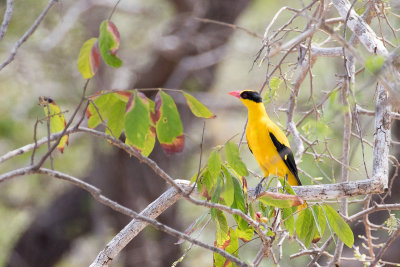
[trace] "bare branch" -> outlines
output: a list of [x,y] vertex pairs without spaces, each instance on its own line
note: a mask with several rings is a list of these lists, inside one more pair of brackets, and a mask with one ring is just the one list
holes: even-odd
[[3,21],[0,28],[0,41],[3,39],[7,31],[8,26],[13,12],[14,4],[14,0],[7,0],[7,6],[4,14]]
[[[128,244],[130,240],[142,230],[147,224],[151,224],[155,228],[161,231],[163,231],[175,237],[186,240],[192,243],[215,252],[219,254],[240,266],[249,266],[247,264],[223,250],[219,248],[206,244],[161,223],[153,219],[146,216],[147,213],[156,217],[171,205],[175,203],[182,195],[179,191],[174,188],[171,188],[158,199],[151,204],[148,208],[142,212],[146,214],[139,214],[130,209],[123,206],[101,194],[101,190],[94,186],[74,177],[64,173],[48,169],[42,168],[36,169],[34,165],[28,167],[19,169],[0,175],[0,182],[2,182],[15,177],[27,175],[35,173],[46,174],[69,182],[87,191],[97,200],[101,203],[121,213],[136,219],[132,221],[129,225],[132,225],[128,231],[116,237],[119,243],[122,235],[126,243],[115,245],[117,246],[116,251],[112,250],[114,257]],[[110,260],[107,256],[100,253],[99,256],[104,255],[98,260],[105,259],[106,261],[95,262],[93,266],[107,266]],[[131,237],[128,234],[131,229],[136,231]],[[185,192],[191,188],[190,186],[186,186]],[[172,198],[166,201],[167,197]],[[165,205],[163,208],[164,203],[160,201],[165,201]],[[140,224],[137,220],[141,220]]]
[[[338,198],[351,197],[360,195],[375,194],[383,193],[383,186],[373,178],[373,179],[354,181],[342,183],[317,185],[301,186],[297,186],[293,187],[294,191],[303,199],[308,200],[337,199]],[[83,127],[68,129],[64,134],[71,134],[79,132],[89,134],[106,139],[113,145],[122,149],[131,155],[136,155],[138,153],[129,146],[107,134],[96,130]],[[30,151],[34,148],[34,144],[30,144],[12,151],[0,157],[0,163],[6,160]],[[138,157],[143,162],[151,161],[149,162],[158,166],[155,162],[139,154]],[[37,141],[39,146],[47,143],[47,138],[43,138]],[[61,136],[61,133],[51,135],[50,139],[55,140]],[[249,190],[249,197],[254,197],[254,188]],[[0,183],[2,180],[3,174],[0,177]],[[181,184],[178,186],[183,189]]]
[[372,213],[379,211],[386,210],[400,210],[400,204],[374,204],[373,206],[363,210],[353,215],[348,218],[347,219],[348,222],[353,222],[363,217],[364,215]]
[[17,51],[22,44],[33,34],[44,18],[50,9],[54,4],[58,2],[58,0],[50,0],[47,6],[46,7],[35,21],[33,24],[25,33],[15,44],[9,56],[0,66],[0,70],[1,70],[6,66],[13,61],[17,53]]
[[388,241],[385,242],[385,244],[378,253],[373,261],[370,265],[371,267],[376,266],[379,261],[380,260],[387,249],[394,241],[399,235],[400,237],[400,225],[397,230],[394,232],[392,234],[388,240]]
[[204,23],[211,23],[224,26],[231,28],[235,30],[239,30],[243,31],[249,35],[259,39],[263,39],[264,38],[260,35],[245,28],[237,25],[219,21],[205,18],[200,18],[196,17],[195,19]]

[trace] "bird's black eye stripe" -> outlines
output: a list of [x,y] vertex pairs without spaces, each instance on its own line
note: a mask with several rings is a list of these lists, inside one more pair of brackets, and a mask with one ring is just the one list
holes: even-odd
[[262,99],[258,92],[254,91],[243,91],[240,96],[243,99],[247,99],[253,101],[257,103],[261,103],[262,101]]

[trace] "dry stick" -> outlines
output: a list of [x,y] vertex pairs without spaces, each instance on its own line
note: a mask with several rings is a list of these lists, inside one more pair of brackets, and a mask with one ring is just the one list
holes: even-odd
[[386,210],[400,210],[400,204],[376,204],[375,202],[374,206],[371,207],[363,210],[347,218],[345,218],[347,222],[353,222],[363,217],[364,215],[372,213],[379,211]]
[[378,253],[374,260],[369,266],[372,267],[376,266],[379,261],[380,260],[387,249],[396,239],[396,238],[400,236],[400,225],[397,230],[394,232],[393,233],[385,244]]
[[51,147],[50,138],[51,131],[50,130],[50,110],[49,105],[50,104],[46,103],[46,108],[48,112],[48,115],[46,120],[47,132],[47,136],[48,140],[47,144],[49,155],[49,157],[51,165],[51,169],[54,170],[54,161],[52,155],[52,151],[50,151]]
[[[355,80],[355,57],[351,55],[347,55],[347,50],[343,47],[345,78],[343,82],[342,91],[342,102],[346,109],[344,115],[343,143],[342,146],[342,160],[343,164],[341,166],[341,181],[346,183],[349,179],[349,168],[346,166],[350,165],[350,146],[352,123],[351,108],[348,102],[348,98],[352,89],[354,88]],[[342,240],[339,240],[336,247],[334,255],[329,264],[329,266],[333,266],[339,262],[343,251],[344,244]],[[346,40],[346,32],[348,20],[352,9],[357,0],[354,0],[347,13],[345,19],[344,24],[343,35],[343,39]],[[341,199],[341,211],[344,216],[348,216],[348,206],[347,199]]]
[[[329,98],[331,95],[339,89],[339,87],[335,87],[335,88],[330,91],[330,92],[326,94],[319,104],[316,105],[316,107],[317,109],[321,107]],[[315,111],[314,107],[304,114],[302,118],[297,122],[295,126],[298,127],[302,124],[305,119]]]
[[13,61],[17,53],[18,48],[31,36],[40,24],[50,9],[54,4],[58,2],[58,0],[50,0],[47,6],[46,7],[35,21],[34,23],[24,34],[15,44],[9,56],[0,66],[0,70],[1,70],[6,66]]
[[261,229],[258,223],[249,216],[240,210],[225,206],[220,204],[203,201],[195,199],[186,193],[182,187],[176,183],[172,177],[167,174],[164,170],[159,167],[157,163],[150,159],[144,156],[140,153],[132,148],[133,147],[128,146],[122,142],[103,133],[92,130],[90,132],[100,136],[105,136],[109,140],[115,145],[123,149],[131,155],[135,157],[140,161],[145,163],[147,165],[159,176],[163,179],[169,184],[173,187],[177,189],[183,196],[186,199],[190,202],[198,206],[203,206],[209,208],[215,208],[228,213],[237,215],[243,218],[249,225],[254,227],[255,230],[262,240],[264,245],[270,242],[270,238],[265,235]]
[[327,248],[332,241],[334,239],[331,237],[323,244],[324,245],[320,247],[322,248],[320,248],[318,253],[308,265],[308,267],[314,266],[314,265],[319,259],[322,255],[324,251],[326,251]]
[[205,127],[205,120],[203,123],[202,136],[200,146],[200,151],[199,162],[197,176],[192,188],[189,192],[188,195],[191,195],[193,191],[196,187],[198,180],[200,176],[202,162],[203,146],[204,137]]
[[260,35],[245,28],[237,25],[219,21],[205,18],[200,18],[196,17],[193,19],[200,21],[204,23],[211,23],[224,26],[231,28],[235,30],[239,30],[243,31],[251,36],[255,37],[259,39],[263,39],[263,36]]
[[[296,151],[295,158],[297,162],[299,162],[304,151],[304,145],[302,141],[299,133],[294,122],[294,112],[296,104],[296,100],[300,89],[300,86],[303,82],[308,73],[310,73],[310,82],[312,85],[312,81],[311,68],[315,62],[316,58],[311,55],[310,49],[308,49],[308,57],[302,65],[300,72],[293,85],[293,88],[290,95],[289,100],[287,111],[287,127],[289,131],[292,135],[296,147]],[[306,29],[311,27],[311,20],[308,20],[307,24]],[[323,8],[320,4],[319,8],[314,13],[314,14],[319,10],[323,13]]]
[[[220,248],[214,247],[192,238],[151,218],[147,218],[152,216],[156,217],[169,207],[169,206],[162,207],[163,203],[170,205],[174,204],[176,200],[180,198],[179,193],[175,188],[171,188],[162,195],[140,214],[130,209],[125,207],[101,194],[101,190],[94,186],[79,179],[64,173],[44,168],[35,169],[33,165],[28,167],[15,170],[8,173],[9,178],[37,173],[44,174],[67,181],[87,191],[99,202],[121,213],[136,219],[131,222],[129,225],[138,224],[141,229],[135,230],[137,235],[147,224],[151,224],[155,228],[178,238],[184,239],[201,247],[208,249],[221,255],[240,266],[248,266],[248,265]],[[119,239],[116,245],[121,245],[120,251],[130,240],[124,245],[121,244]],[[0,182],[4,180],[4,176],[8,174],[0,175]],[[105,266],[106,264],[96,265],[91,266]],[[106,256],[108,261],[113,260]],[[134,230],[135,226],[130,228],[130,230]],[[127,235],[133,233],[124,233]],[[167,199],[169,196],[171,199]]]
[[[34,127],[34,137],[33,135],[34,140],[34,144],[33,151],[31,155],[31,163],[29,164],[33,165],[34,163],[34,158],[36,150],[38,146],[37,139],[37,126],[39,122],[38,118],[37,117]],[[48,135],[47,139],[49,140],[47,141],[48,143],[50,139],[51,139]],[[0,162],[1,164],[1,160],[0,158]]]
[[[91,265],[91,267],[108,266],[112,261],[130,241],[146,227],[148,223],[147,221],[138,221],[136,217],[118,233],[98,255]],[[141,212],[140,215],[147,218],[155,218],[165,211],[170,206],[172,205],[183,196],[174,188],[170,188]],[[220,254],[217,247],[213,247],[199,241],[202,247],[218,253],[241,266],[248,266],[247,264],[239,260],[235,257],[224,251],[225,255]],[[185,238],[185,240],[197,245],[196,242],[191,242],[198,239],[190,238],[192,240]],[[190,186],[186,186],[186,191],[190,190]],[[226,257],[227,253],[231,257]],[[179,233],[183,236],[185,234]],[[173,236],[177,235],[172,234]],[[172,233],[166,232],[170,234]]]
[[[294,191],[303,199],[308,200],[312,200],[335,199],[362,195],[382,193],[383,187],[381,183],[376,181],[377,178],[372,177],[371,181],[368,179],[343,183],[300,186],[293,187]],[[65,134],[84,133],[99,137],[107,140],[116,147],[120,148],[131,155],[135,155],[136,152],[129,146],[107,134],[106,133],[84,127],[80,127],[78,128],[73,128],[69,129],[65,132],[56,133],[51,135],[51,140],[56,140]],[[11,151],[0,157],[0,163],[30,151],[35,147],[33,143]],[[148,158],[139,156],[139,160],[143,162],[151,161],[149,164],[154,164],[158,166],[155,162]],[[47,139],[45,137],[37,141],[37,145],[40,146],[47,143]],[[254,188],[249,190],[249,197],[251,198],[254,194]],[[3,175],[0,175],[0,184],[3,180]]]
[[[388,153],[390,142],[390,105],[388,99],[388,95],[383,86],[378,85],[376,106],[375,129],[373,159],[373,172],[372,176],[380,182],[384,189],[387,189],[388,183]],[[346,19],[346,24],[358,38],[361,43],[372,53],[387,55],[388,53],[382,42],[378,39],[376,35],[366,22],[359,16],[355,12],[350,4],[347,0],[332,0],[333,4],[341,16]],[[334,264],[339,260],[341,253],[341,249],[336,249],[335,254],[330,263],[330,266]],[[352,50],[353,57],[356,54]],[[339,241],[341,246],[341,241]]]
[[[383,185],[384,189],[387,189],[388,183],[388,160],[387,162],[390,142],[390,116],[391,108],[388,99],[388,94],[380,83],[377,89],[376,111],[375,122],[375,129],[374,142],[375,144],[373,152],[373,172],[372,177],[380,179],[380,181]],[[348,27],[355,33],[359,40],[370,53],[376,53],[382,55],[387,55],[388,53],[382,42],[378,39],[376,35],[366,22],[361,18],[352,10],[350,16],[348,23]],[[332,0],[332,2],[342,17],[348,12],[350,4],[347,0]]]
[[304,145],[301,139],[298,131],[294,122],[294,112],[296,104],[296,99],[299,92],[300,86],[306,77],[310,67],[315,63],[315,59],[309,57],[303,64],[300,72],[293,85],[293,88],[290,95],[289,100],[287,111],[287,127],[289,131],[292,135],[296,148],[296,152],[295,156],[297,163],[300,159],[304,151]]
[[[368,213],[363,216],[363,222],[365,229],[367,240],[368,246],[368,250],[371,258],[374,258],[375,254],[374,256],[373,248],[372,237],[370,225],[368,217]],[[370,195],[366,197],[364,205],[364,210],[368,208],[371,199],[371,195]]]
[[118,0],[114,6],[108,18],[108,20],[111,20],[112,16],[114,13],[121,0]]
[[[357,106],[357,111],[360,115],[361,114],[369,116],[375,116],[375,111],[365,109],[359,106]],[[400,120],[400,113],[394,112],[390,112],[390,115],[392,119]]]
[[[185,248],[185,250],[181,257],[172,263],[171,267],[176,267],[177,264],[181,262],[192,249],[192,248],[194,244],[192,242],[186,250]],[[195,238],[199,238],[204,230],[210,222],[212,219],[210,216],[207,221],[200,229],[197,234]],[[177,245],[180,240],[179,239],[177,243],[174,243]],[[240,249],[240,246],[239,247]]]
[[361,127],[359,121],[358,112],[357,108],[358,106],[359,105],[355,104],[354,113],[354,118],[356,127],[358,132],[358,136],[356,136],[360,139],[362,152],[364,169],[368,179],[370,179],[365,157],[365,153],[364,142],[367,140],[364,140],[362,136]]
[[3,21],[0,28],[0,41],[3,39],[7,31],[8,26],[12,16],[14,5],[14,0],[7,0],[7,6],[4,14]]

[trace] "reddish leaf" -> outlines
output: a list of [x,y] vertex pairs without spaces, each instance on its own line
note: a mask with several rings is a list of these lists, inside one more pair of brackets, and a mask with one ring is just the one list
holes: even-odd
[[94,76],[98,69],[100,64],[100,52],[97,40],[97,38],[91,38],[84,43],[80,51],[80,53],[78,57],[78,64],[77,62],[78,69],[83,77],[86,79],[92,78]]
[[117,50],[119,49],[120,41],[120,36],[116,26],[109,20],[106,20],[101,23],[100,27],[99,36],[99,46],[101,55],[105,63],[113,67],[117,68],[121,66],[122,62],[116,55]]
[[167,94],[160,90],[156,96],[155,103],[155,113],[152,117],[155,124],[156,128],[157,137],[163,149],[166,154],[171,154],[182,151],[184,147],[184,141],[183,128],[181,120],[175,103],[173,99]]
[[136,91],[130,98],[127,104],[126,111],[125,121],[126,139],[126,143],[133,147],[133,148],[137,150],[147,157],[152,151],[154,147],[155,141],[155,131],[150,118],[150,110],[154,109],[154,104],[143,94]]

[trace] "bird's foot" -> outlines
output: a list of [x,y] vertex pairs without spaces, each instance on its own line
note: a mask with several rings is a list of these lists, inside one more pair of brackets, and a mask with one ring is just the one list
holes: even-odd
[[265,176],[257,185],[255,189],[255,196],[257,197],[261,192],[263,188],[263,184],[262,186],[264,180],[267,178]]

